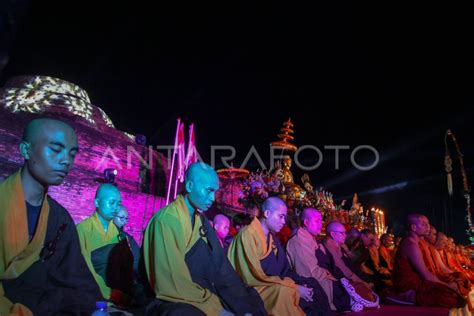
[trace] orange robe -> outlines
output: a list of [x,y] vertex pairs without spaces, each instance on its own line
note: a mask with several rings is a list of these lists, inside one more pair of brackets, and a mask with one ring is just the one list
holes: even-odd
[[433,246],[428,243],[424,240],[420,240],[419,245],[422,252],[424,261],[430,272],[436,275],[441,281],[446,282],[456,282],[459,291],[463,296],[468,294],[470,290],[470,284],[469,280],[459,273],[448,274],[442,271],[442,270],[437,263],[432,251],[436,251]]
[[[416,303],[421,306],[444,307],[448,308],[461,307],[465,306],[466,302],[457,292],[443,284],[422,279],[409,258],[401,248],[396,253],[393,277],[393,282],[394,290],[399,293],[406,292],[410,290],[414,290],[416,294]],[[401,241],[402,245],[406,240],[406,239]]]

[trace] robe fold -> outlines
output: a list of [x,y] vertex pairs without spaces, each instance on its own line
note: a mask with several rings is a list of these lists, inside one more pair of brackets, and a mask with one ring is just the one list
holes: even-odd
[[50,315],[57,314],[88,315],[94,310],[96,301],[102,299],[98,288],[81,254],[78,236],[74,223],[68,212],[57,202],[46,194],[44,198],[36,230],[30,243],[29,240],[26,205],[21,180],[21,170],[0,183],[0,315]]
[[250,225],[246,226],[237,234],[229,248],[228,253],[229,260],[234,268],[246,284],[256,289],[265,304],[265,308],[270,315],[305,315],[304,311],[299,307],[300,297],[296,282],[288,277],[282,277],[279,275],[269,275],[264,271],[261,261],[269,257],[273,250],[273,235],[269,234],[268,244],[259,220],[255,217]]
[[110,300],[111,296],[112,290],[106,283],[105,279],[98,273],[94,267],[94,263],[92,260],[92,253],[97,250],[106,246],[116,244],[119,242],[118,236],[119,234],[118,230],[111,220],[109,224],[107,232],[105,233],[97,212],[94,212],[91,216],[80,222],[77,226],[81,248],[81,251],[90,270],[104,297]]
[[[233,269],[225,256],[214,231],[207,220],[197,212],[194,213],[194,227],[191,222],[191,217],[183,196],[179,195],[176,200],[156,213],[150,221],[145,232],[143,244],[145,268],[150,286],[157,298],[167,302],[191,305],[208,315],[218,315],[221,310],[226,309],[237,315],[248,313],[255,315],[266,315],[261,299],[255,291],[245,285]],[[170,304],[171,309],[178,306],[178,304]]]

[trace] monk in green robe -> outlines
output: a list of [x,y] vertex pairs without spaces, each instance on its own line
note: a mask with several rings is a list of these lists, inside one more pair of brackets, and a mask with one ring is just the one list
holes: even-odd
[[81,254],[77,232],[73,221],[66,209],[48,195],[48,188],[62,183],[73,164],[78,148],[76,135],[72,127],[61,121],[49,118],[40,118],[31,121],[25,128],[19,150],[25,161],[23,167],[0,184],[0,315],[90,315],[94,309],[96,301],[102,299],[100,292]]
[[150,221],[145,232],[143,243],[143,249],[144,261],[149,284],[156,297],[162,302],[158,313],[168,315],[226,315],[239,314],[265,315],[263,304],[257,293],[250,288],[246,287],[233,269],[225,255],[214,230],[207,219],[203,215],[211,206],[215,199],[215,193],[219,188],[219,180],[215,171],[210,166],[203,163],[194,163],[187,169],[185,177],[185,195],[180,195],[170,204],[156,213]]
[[[114,185],[106,183],[99,186],[97,190],[94,202],[96,209],[92,215],[81,222],[77,226],[82,253],[91,272],[100,288],[102,295],[106,298],[118,303],[123,303],[124,295],[119,289],[113,289],[106,283],[105,271],[109,268],[107,258],[111,246],[118,244],[119,240],[119,232],[117,228],[113,223],[114,218],[120,209],[122,200],[120,192]],[[99,253],[99,255],[94,254]]]

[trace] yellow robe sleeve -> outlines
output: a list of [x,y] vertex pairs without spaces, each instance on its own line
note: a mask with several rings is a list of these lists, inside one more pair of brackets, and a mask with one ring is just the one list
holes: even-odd
[[176,217],[165,215],[159,219],[155,216],[150,222],[145,233],[144,244],[145,265],[149,281],[151,286],[154,290],[157,298],[172,302],[189,304],[199,309],[208,315],[218,315],[223,308],[217,296],[207,289],[202,288],[197,284],[193,282],[185,261],[185,257],[188,246],[185,241],[189,239],[190,232],[185,232],[182,225]]

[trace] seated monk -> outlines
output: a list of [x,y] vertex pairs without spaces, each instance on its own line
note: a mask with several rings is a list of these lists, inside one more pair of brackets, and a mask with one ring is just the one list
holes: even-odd
[[214,228],[216,232],[216,236],[217,236],[221,246],[223,247],[225,255],[227,252],[228,248],[230,244],[231,239],[227,238],[229,233],[230,225],[230,221],[228,217],[222,214],[217,214],[214,218]]
[[373,242],[369,245],[367,249],[369,253],[369,259],[364,262],[363,266],[367,267],[370,271],[373,271],[373,280],[375,287],[375,291],[378,293],[386,292],[392,285],[391,279],[392,275],[392,271],[388,267],[385,260],[382,259],[380,255],[379,250],[381,243],[380,239],[374,234],[372,236]]
[[287,212],[287,205],[279,197],[270,197],[262,204],[261,219],[254,218],[250,225],[242,229],[234,239],[229,249],[228,256],[231,263],[244,282],[257,290],[263,300],[267,312],[271,315],[299,315],[323,313],[331,312],[327,297],[320,285],[315,279],[301,277],[290,269],[286,253],[275,234],[285,225],[285,219]]
[[448,268],[452,270],[462,274],[467,278],[469,279],[472,284],[474,281],[474,274],[467,270],[463,268],[461,264],[456,261],[454,254],[455,245],[452,237],[448,237],[447,240],[444,250],[444,252],[445,262]]
[[380,261],[381,265],[386,267],[389,272],[392,273],[393,271],[394,251],[395,247],[394,242],[394,236],[386,233],[381,235],[380,240],[380,244],[381,242],[379,249]]
[[40,118],[30,122],[25,128],[19,150],[25,161],[23,167],[0,184],[0,287],[0,315],[48,315],[83,314],[90,315],[94,309],[96,301],[102,299],[100,292],[81,254],[78,236],[73,220],[66,209],[48,195],[48,187],[61,184],[72,166],[78,149],[76,134],[70,126],[61,121],[48,118]]
[[[94,213],[77,225],[82,253],[104,297],[119,305],[127,305],[130,296],[133,283],[133,258],[128,250],[126,253],[119,243],[119,230],[113,223],[114,218],[120,210],[122,200],[120,191],[112,184],[106,183],[100,185],[96,191],[94,203],[96,208]],[[123,261],[110,259],[122,257]],[[117,252],[125,254],[116,256]]]
[[359,277],[350,259],[348,258],[344,243],[346,232],[344,225],[337,221],[331,221],[326,228],[326,237],[323,241],[323,247],[320,247],[316,252],[319,265],[329,271],[337,280],[341,282],[348,293],[352,298],[353,304],[351,309],[357,311],[367,308],[371,308],[378,307],[379,303],[378,296],[372,292],[370,285]]
[[125,226],[128,222],[129,215],[126,207],[122,205],[113,220],[113,221],[119,232],[119,239],[124,239],[125,243],[128,247],[133,257],[133,265],[134,275],[137,276],[138,274],[138,269],[140,258],[140,247],[135,240],[132,235],[131,235],[125,231]]
[[319,282],[328,298],[331,310],[344,311],[350,310],[350,297],[336,278],[327,270],[323,268],[318,264],[318,260],[316,256],[316,251],[322,246],[317,242],[316,237],[321,233],[322,223],[322,215],[317,209],[311,208],[305,208],[301,215],[302,227],[298,229],[295,235],[287,242],[287,252],[290,263],[295,272],[304,277],[311,277],[315,279]]
[[185,191],[184,196],[180,195],[167,206],[157,212],[151,219],[146,229],[143,242],[143,253],[147,277],[153,294],[162,302],[157,311],[157,315],[228,315],[239,314],[266,315],[262,302],[258,294],[253,289],[246,286],[233,269],[224,253],[217,237],[208,220],[203,215],[211,206],[215,199],[215,193],[219,188],[219,180],[217,175],[210,165],[199,162],[191,165],[186,172],[184,185]]
[[430,271],[425,263],[423,255],[420,249],[420,241],[422,236],[426,235],[429,230],[429,223],[427,217],[419,214],[410,214],[408,217],[408,235],[404,237],[396,254],[393,279],[394,290],[399,293],[412,292],[415,296],[410,298],[418,305],[423,306],[454,308],[465,306],[466,302],[458,292],[456,284],[442,282],[436,275]]
[[[451,282],[457,282],[458,290],[461,295],[466,295],[469,293],[471,285],[468,279],[459,272],[455,272],[451,270],[445,266],[438,251],[435,247],[437,240],[437,232],[435,227],[430,226],[430,232],[425,236],[426,246],[428,247],[423,247],[423,243],[420,243],[422,252],[424,250],[424,257],[430,258],[431,264],[425,259],[425,262],[429,268],[430,264],[433,266],[432,272],[441,280],[448,283]],[[439,246],[443,241],[442,239],[438,243]]]

